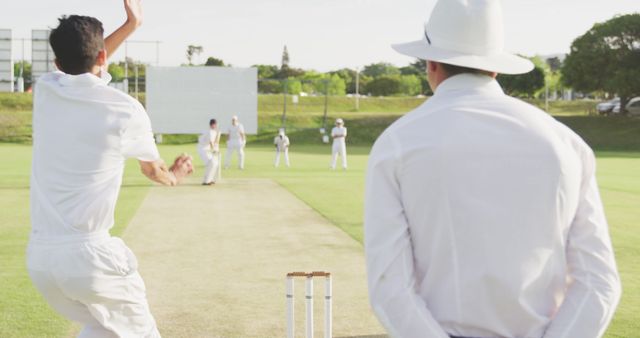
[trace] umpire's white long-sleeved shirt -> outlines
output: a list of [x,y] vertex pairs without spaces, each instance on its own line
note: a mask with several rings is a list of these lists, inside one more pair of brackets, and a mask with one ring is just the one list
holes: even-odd
[[586,338],[602,336],[620,299],[621,288],[595,176],[595,160],[592,151],[577,135],[539,109],[504,94],[497,82],[488,76],[464,74],[446,79],[426,103],[397,121],[380,136],[372,150],[368,166],[365,217],[365,243],[370,294],[373,310],[392,336],[442,338],[449,335],[467,337]]

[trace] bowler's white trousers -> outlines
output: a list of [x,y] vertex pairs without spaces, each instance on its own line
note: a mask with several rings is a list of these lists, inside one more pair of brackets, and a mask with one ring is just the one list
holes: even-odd
[[137,270],[137,261],[134,255],[121,239],[110,236],[105,232],[41,239],[31,238],[27,252],[27,265],[32,281],[51,307],[67,318],[85,325],[78,337],[136,337],[155,338],[160,336],[147,302],[145,285]]
[[225,168],[229,168],[231,164],[231,158],[234,152],[238,152],[238,158],[239,168],[242,169],[244,168],[244,144],[239,141],[230,141],[227,146],[227,151],[225,161]]
[[218,153],[214,153],[209,150],[209,148],[198,148],[198,152],[201,158],[205,165],[205,171],[203,179],[203,183],[208,183],[215,182],[216,174],[218,170],[219,162],[218,157]]
[[338,155],[340,155],[342,161],[342,165],[343,169],[347,169],[347,159],[346,144],[343,142],[334,142],[332,146],[332,157],[331,168],[335,170]]

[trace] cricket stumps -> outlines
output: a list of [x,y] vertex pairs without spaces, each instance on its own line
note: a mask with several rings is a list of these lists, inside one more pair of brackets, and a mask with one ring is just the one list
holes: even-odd
[[286,275],[286,294],[287,338],[294,338],[295,334],[294,294],[295,278],[305,278],[305,292],[306,326],[305,330],[306,334],[306,338],[313,338],[314,334],[313,297],[314,293],[313,288],[314,277],[325,277],[325,298],[324,303],[325,307],[324,312],[324,338],[332,338],[332,281],[330,272],[315,271],[310,273],[302,272],[291,272]]

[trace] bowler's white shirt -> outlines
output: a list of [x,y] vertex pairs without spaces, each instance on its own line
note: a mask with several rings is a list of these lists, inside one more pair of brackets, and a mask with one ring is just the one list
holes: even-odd
[[160,158],[154,141],[149,119],[142,105],[128,95],[108,86],[109,77],[105,80],[88,73],[73,76],[58,71],[44,75],[38,79],[34,93],[33,132],[33,154],[31,184],[31,208],[32,236],[41,238],[80,235],[97,232],[105,232],[113,226],[115,206],[121,183],[126,158],[135,158],[145,161],[154,161]]
[[390,126],[379,138],[372,149],[367,173],[365,219],[365,242],[370,296],[374,312],[393,337],[417,337],[444,338],[450,335],[471,337],[586,338],[602,336],[618,303],[621,291],[606,222],[595,178],[595,160],[592,151],[576,134],[539,109],[504,94],[496,81],[486,76],[465,74],[452,77],[441,83],[431,99]]
[[334,146],[336,144],[341,145],[345,144],[345,140],[347,135],[347,128],[345,127],[339,127],[335,126],[337,127],[332,128],[331,135],[333,137],[337,136],[341,136],[342,137],[333,138],[333,142]]

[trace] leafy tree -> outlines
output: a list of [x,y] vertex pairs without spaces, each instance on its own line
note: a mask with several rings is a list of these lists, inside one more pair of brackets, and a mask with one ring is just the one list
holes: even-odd
[[14,76],[19,78],[21,69],[21,65],[23,65],[22,69],[23,71],[22,77],[25,79],[30,79],[31,77],[31,63],[30,63],[26,61],[18,61],[14,63]]
[[418,70],[419,70],[420,74],[426,74],[427,72],[427,70],[426,61],[420,59],[416,59],[413,63],[410,64],[410,66]]
[[342,78],[336,74],[332,74],[334,75],[327,75],[325,80],[327,81],[328,89],[328,94],[331,95],[337,95],[342,96],[346,94],[346,84],[343,78]]
[[269,94],[277,94],[282,93],[283,89],[283,86],[281,81],[280,80],[268,79],[260,79],[258,83],[258,90],[260,93]]
[[566,58],[562,69],[563,81],[576,90],[584,92],[601,91],[619,95],[621,100],[621,107],[623,111],[629,98],[640,95],[640,13],[616,16],[605,23],[597,23],[587,32],[572,42],[570,53]]
[[421,60],[417,59],[416,61],[412,63],[407,66],[399,68],[401,75],[407,75],[426,76],[426,61]]
[[399,67],[400,73],[402,75],[412,75],[416,76],[420,74],[418,70],[416,68],[409,66]]
[[190,45],[187,48],[186,56],[187,56],[188,63],[189,65],[193,65],[193,57],[202,53],[203,52],[203,48],[202,46]]
[[290,58],[288,50],[286,44],[283,50],[280,70],[278,71],[277,78],[282,79],[297,78],[303,76],[306,72],[302,69],[294,68],[290,67]]
[[323,79],[323,74],[319,73],[315,71],[308,71],[303,75],[299,77],[302,81],[302,91],[307,93],[324,94],[325,90]]
[[124,79],[125,73],[124,68],[124,64],[122,63],[110,63],[108,67],[108,72],[112,77],[112,81],[116,82],[120,82]]
[[547,59],[546,62],[550,70],[550,71],[555,72],[559,71],[562,67],[562,61],[557,57],[554,57]]
[[343,78],[336,74],[332,74],[328,73],[324,74],[318,73],[314,71],[309,71],[304,74],[304,76],[300,77],[303,92],[323,95],[328,92],[328,95],[346,95],[346,84]]
[[291,95],[299,95],[302,90],[302,86],[301,81],[293,78],[286,80],[287,89],[287,93]]
[[399,75],[401,74],[399,69],[392,64],[388,63],[380,62],[382,63],[376,63],[368,65],[363,68],[362,74],[375,78],[382,76],[386,76]]
[[524,97],[533,97],[536,92],[545,87],[545,75],[544,71],[540,66],[536,65],[532,71],[524,74],[514,75],[499,74],[497,79],[506,93],[510,95]]
[[224,67],[225,65],[222,59],[220,59],[213,57],[208,57],[205,63],[205,66],[219,66]]
[[400,68],[401,75],[413,75],[417,76],[420,81],[421,87],[421,92],[417,94],[422,94],[431,93],[430,87],[428,83],[426,65],[426,61],[418,59],[417,58],[414,62],[407,66]]
[[340,77],[345,83],[346,87],[346,93],[350,93],[351,94],[355,93],[356,85],[356,79],[357,75],[355,70],[347,68],[346,68],[341,69],[336,71],[330,72],[329,71],[329,75],[336,75]]
[[292,68],[287,66],[285,67],[281,67],[277,74],[277,78],[282,79],[295,78],[303,76],[305,74],[305,70],[296,68]]
[[394,95],[400,93],[401,89],[401,82],[399,76],[386,76],[380,76],[375,78],[368,83],[366,87],[366,91],[370,94],[374,96],[387,96]]
[[18,61],[14,63],[14,74],[15,78],[16,78],[20,77],[21,73],[21,65],[23,65],[22,70],[23,71],[22,76],[24,83],[24,89],[26,90],[31,87],[32,81],[32,70],[31,63],[30,63],[26,61]]
[[[359,79],[359,93],[362,94],[368,93],[367,88],[369,84],[369,83],[374,79],[364,74],[360,74]],[[354,87],[354,91],[355,93],[355,89]]]
[[[137,65],[138,71],[138,77],[140,78],[146,76],[146,64],[139,61],[136,61],[131,58],[126,58],[126,63],[128,74],[127,74],[129,78],[133,77],[135,73],[135,69]],[[112,76],[114,81],[118,81],[114,75],[115,74],[111,74],[111,67],[118,68],[122,68],[122,75],[120,75],[116,69],[115,73],[120,81],[124,79],[124,74],[125,64],[124,60],[116,63],[110,63],[108,71]]]
[[300,69],[291,68],[289,65],[290,59],[287,47],[285,45],[283,50],[280,70],[279,70],[278,74],[278,78],[283,79],[288,79],[292,77],[298,77],[304,74],[304,70]]
[[420,80],[418,76],[414,75],[401,75],[400,78],[400,93],[405,95],[414,96],[422,93],[422,85]]
[[279,71],[278,67],[275,65],[254,65],[251,67],[257,68],[258,72],[258,77],[261,79],[270,79],[277,78]]
[[[565,88],[561,81],[561,75],[560,70],[562,66],[562,62],[559,57],[554,57],[544,60],[539,57],[533,57],[531,59],[537,67],[541,68],[545,75],[545,82],[551,96],[552,97],[556,97],[556,94],[563,92]],[[538,98],[544,98],[546,91],[544,87],[535,92],[534,96]]]
[[[146,91],[146,69],[147,65],[139,61],[136,61],[131,58],[126,58],[126,67],[128,72],[127,75],[129,79],[129,90],[133,90],[135,84],[135,80],[136,68],[137,66],[138,81],[138,85],[139,91],[143,92]],[[125,61],[121,61],[116,63],[110,63],[107,71],[112,77],[112,82],[122,82],[125,78]]]

